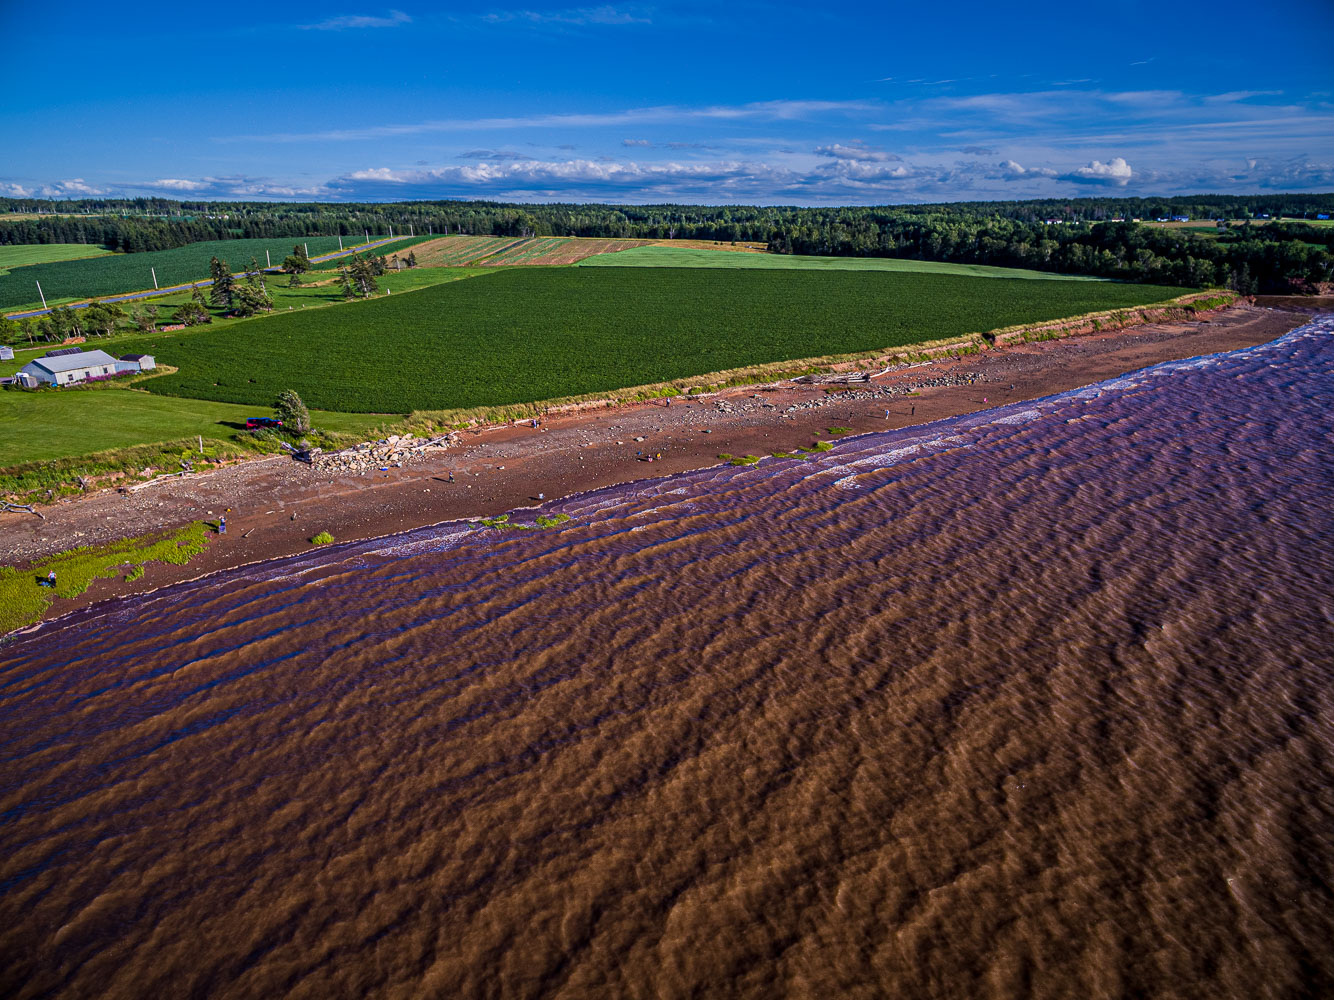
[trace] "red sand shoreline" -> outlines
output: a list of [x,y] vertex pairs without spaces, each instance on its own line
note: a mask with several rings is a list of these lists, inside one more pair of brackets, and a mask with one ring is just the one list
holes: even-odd
[[[0,516],[0,540],[9,561],[31,562],[62,550],[171,528],[228,511],[228,534],[215,538],[207,551],[184,567],[150,563],[140,580],[99,579],[76,600],[56,599],[50,619],[112,597],[146,593],[190,578],[310,550],[309,537],[327,530],[340,542],[370,539],[435,524],[497,514],[597,489],[719,464],[721,453],[766,455],[829,439],[828,427],[846,427],[853,434],[899,428],[1076,388],[1153,364],[1266,343],[1307,321],[1308,313],[1242,305],[1194,322],[1160,324],[991,350],[908,370],[877,383],[913,387],[920,395],[883,397],[860,386],[828,392],[823,387],[741,388],[696,399],[634,404],[549,417],[540,429],[515,425],[465,432],[463,445],[416,463],[363,475],[331,474],[282,458],[268,458],[127,495],[108,491],[42,509],[46,520],[16,513]],[[663,456],[650,464],[637,458],[639,452]]]

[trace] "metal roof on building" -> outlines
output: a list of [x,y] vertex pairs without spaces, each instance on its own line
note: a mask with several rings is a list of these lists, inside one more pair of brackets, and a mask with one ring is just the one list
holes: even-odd
[[50,373],[62,373],[92,367],[110,366],[114,367],[116,359],[101,350],[80,352],[76,354],[53,357],[48,356],[36,359],[29,363],[41,367]]

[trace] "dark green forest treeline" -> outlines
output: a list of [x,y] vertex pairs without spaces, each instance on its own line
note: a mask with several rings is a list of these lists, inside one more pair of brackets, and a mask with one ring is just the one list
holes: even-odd
[[[801,208],[776,206],[517,204],[474,201],[429,201],[383,204],[223,202],[182,202],[157,199],[61,201],[0,198],[0,212],[35,214],[33,218],[0,221],[0,244],[87,243],[126,253],[166,249],[204,240],[374,234],[414,232],[692,239],[768,242],[774,252],[834,256],[885,256],[1012,266],[1164,284],[1227,285],[1241,291],[1309,291],[1334,277],[1334,227],[1313,227],[1296,220],[1334,211],[1334,194],[1275,194],[1259,196],[1195,196],[1155,199],[1117,197],[874,207]],[[1265,215],[1286,220],[1265,225],[1241,225],[1210,235],[1140,226],[1123,220],[1185,215],[1195,219],[1249,220]]]

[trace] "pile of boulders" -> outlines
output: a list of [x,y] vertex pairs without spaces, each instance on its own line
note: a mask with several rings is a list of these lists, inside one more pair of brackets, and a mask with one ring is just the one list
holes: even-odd
[[419,438],[411,434],[391,435],[384,439],[361,443],[351,448],[334,452],[317,452],[312,455],[311,464],[323,471],[339,473],[362,473],[377,469],[395,467],[430,456],[458,444],[460,439],[455,432],[431,438]]
[[788,406],[784,412],[788,413],[819,408],[854,401],[882,400],[898,396],[906,396],[924,388],[973,385],[988,380],[985,375],[978,373],[950,373],[915,380],[911,383],[879,386],[871,389],[855,390],[833,393],[801,403]]

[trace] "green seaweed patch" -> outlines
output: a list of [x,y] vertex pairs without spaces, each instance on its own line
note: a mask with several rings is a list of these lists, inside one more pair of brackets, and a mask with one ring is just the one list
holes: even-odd
[[[22,570],[12,566],[0,567],[0,635],[42,621],[55,597],[73,598],[85,592],[95,579],[122,576],[129,581],[142,577],[144,565],[153,561],[183,566],[205,550],[211,529],[204,521],[196,521],[174,532],[156,533],[94,546],[84,546],[59,553]],[[55,587],[45,585],[50,572],[57,574]]]
[[728,453],[721,453],[718,457],[723,461],[734,466],[751,466],[756,465],[761,461],[761,457],[753,455],[735,456]]
[[802,448],[794,452],[776,452],[772,453],[772,457],[778,459],[783,459],[806,460],[806,455],[802,452]]
[[327,531],[322,531],[309,539],[310,544],[318,546],[332,544],[335,540],[331,533]]
[[845,435],[851,432],[852,429],[848,427],[836,426],[827,428],[827,433],[836,436]]
[[834,446],[832,442],[826,441],[816,441],[809,450],[811,452],[826,452],[831,450]]
[[527,524],[510,521],[509,514],[503,514],[493,517],[479,519],[478,523],[482,526],[500,530],[531,531],[552,528],[560,525],[570,520],[570,516],[563,513],[559,513],[552,515],[538,515],[534,524]]

